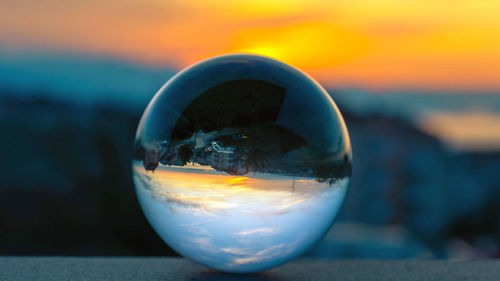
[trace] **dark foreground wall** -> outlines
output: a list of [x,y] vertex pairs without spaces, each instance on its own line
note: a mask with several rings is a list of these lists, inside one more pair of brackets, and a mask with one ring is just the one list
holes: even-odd
[[453,262],[441,261],[411,261],[393,260],[389,261],[373,260],[297,260],[277,268],[259,273],[243,275],[220,273],[181,258],[14,258],[0,258],[0,280],[123,280],[185,280],[198,281],[205,280],[278,281],[338,281],[347,280],[354,281],[359,280],[368,281],[372,280],[437,281],[459,280],[466,281],[497,281],[500,277],[500,261],[457,261]]

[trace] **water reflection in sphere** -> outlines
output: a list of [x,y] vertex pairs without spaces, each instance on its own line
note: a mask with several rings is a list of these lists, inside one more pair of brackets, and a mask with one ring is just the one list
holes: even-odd
[[138,127],[134,149],[133,172],[138,199],[149,222],[166,243],[182,255],[203,264],[226,272],[252,272],[266,269],[282,264],[303,253],[318,241],[328,231],[344,199],[348,187],[351,170],[351,152],[349,139],[344,122],[335,104],[322,87],[305,74],[285,64],[268,58],[251,55],[227,55],[213,58],[194,65],[179,73],[160,89],[147,108]]

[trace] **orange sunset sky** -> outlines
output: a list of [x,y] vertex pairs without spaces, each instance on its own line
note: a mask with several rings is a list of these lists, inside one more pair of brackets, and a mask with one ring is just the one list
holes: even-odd
[[107,1],[87,0],[2,0],[0,4],[0,44],[9,48],[36,48],[71,51],[112,56],[148,64],[173,66],[179,68],[214,55],[237,52],[257,53],[273,57],[302,69],[326,85],[363,87],[373,89],[404,88],[434,90],[499,91],[500,84],[500,0],[444,0],[440,1],[422,0],[345,0],[341,1],[269,0],[213,1],[189,0],[111,0]]

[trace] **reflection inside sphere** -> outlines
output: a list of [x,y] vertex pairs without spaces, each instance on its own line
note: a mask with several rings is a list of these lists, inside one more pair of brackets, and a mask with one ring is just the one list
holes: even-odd
[[303,253],[322,237],[332,224],[347,191],[351,168],[351,155],[349,139],[341,116],[332,100],[320,86],[304,74],[282,63],[263,57],[247,55],[232,55],[214,58],[190,67],[172,79],[157,93],[144,114],[138,129],[134,153],[133,170],[137,194],[144,212],[155,230],[174,250],[187,257],[220,270],[232,272],[253,272],[279,265]]

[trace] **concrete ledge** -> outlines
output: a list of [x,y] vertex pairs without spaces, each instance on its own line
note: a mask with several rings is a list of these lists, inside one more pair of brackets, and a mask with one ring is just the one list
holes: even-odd
[[288,280],[333,280],[434,280],[438,281],[455,280],[500,280],[500,261],[494,260],[463,261],[381,260],[358,260],[300,259],[275,269],[249,275],[228,274],[215,271],[185,259],[175,258],[108,257],[0,257],[0,280],[188,280],[192,281],[201,280],[275,280],[279,281]]

